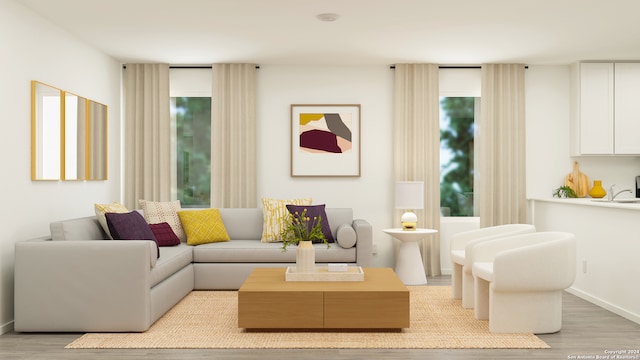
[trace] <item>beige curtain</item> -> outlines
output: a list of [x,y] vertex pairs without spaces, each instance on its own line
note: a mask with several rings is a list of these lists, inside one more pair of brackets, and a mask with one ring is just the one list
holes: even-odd
[[[399,181],[424,181],[424,210],[415,211],[418,217],[418,226],[423,228],[440,229],[440,173],[439,148],[440,144],[439,105],[438,66],[430,64],[397,64],[395,68],[394,125],[394,180]],[[427,276],[436,276],[441,274],[440,257],[440,247],[439,234],[427,236],[420,245]],[[394,225],[399,227],[402,210],[395,210],[394,215]]]
[[257,207],[256,172],[256,115],[255,104],[256,68],[255,64],[213,64],[212,116],[211,203],[211,207]]
[[479,143],[479,164],[476,174],[479,186],[477,199],[480,205],[480,223],[481,227],[513,223],[526,223],[525,160],[525,110],[524,87],[524,64],[490,64],[482,66],[482,81],[481,114],[477,130],[477,139]]
[[126,64],[124,87],[124,103],[125,107],[124,122],[124,205],[131,209],[137,208],[139,199],[154,201],[171,201],[171,196],[170,123],[169,65],[165,64]]

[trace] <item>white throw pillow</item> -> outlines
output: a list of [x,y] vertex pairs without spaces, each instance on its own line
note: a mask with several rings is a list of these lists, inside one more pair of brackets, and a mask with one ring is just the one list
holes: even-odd
[[143,200],[139,200],[139,203],[143,210],[145,220],[150,224],[154,224],[166,222],[182,242],[186,242],[186,235],[184,231],[179,217],[177,212],[181,210],[181,205],[179,200],[167,202],[160,202]]

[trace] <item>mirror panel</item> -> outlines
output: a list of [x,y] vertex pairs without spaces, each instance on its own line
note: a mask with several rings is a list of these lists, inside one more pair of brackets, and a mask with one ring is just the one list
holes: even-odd
[[32,180],[57,180],[61,178],[61,171],[62,167],[61,158],[61,124],[62,94],[61,90],[36,81],[32,81],[32,164],[31,168],[32,176]]
[[32,180],[106,180],[108,167],[107,156],[107,133],[108,111],[107,106],[82,97],[36,81],[32,81],[32,162],[31,166]]
[[64,123],[65,133],[64,152],[65,156],[64,160],[65,180],[82,180],[86,179],[86,160],[87,124],[87,99],[71,93],[65,93],[65,119]]
[[89,101],[89,114],[88,118],[89,130],[87,152],[88,160],[88,180],[107,180],[108,176],[108,159],[107,155],[108,143],[108,109],[106,105],[98,103],[94,101]]

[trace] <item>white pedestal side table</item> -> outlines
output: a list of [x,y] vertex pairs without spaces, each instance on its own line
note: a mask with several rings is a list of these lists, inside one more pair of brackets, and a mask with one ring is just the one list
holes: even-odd
[[398,277],[402,280],[405,285],[425,285],[427,282],[424,266],[417,241],[431,234],[437,233],[436,229],[423,229],[419,228],[415,230],[406,231],[401,228],[394,228],[392,229],[383,229],[384,232],[401,241],[396,261],[395,271]]

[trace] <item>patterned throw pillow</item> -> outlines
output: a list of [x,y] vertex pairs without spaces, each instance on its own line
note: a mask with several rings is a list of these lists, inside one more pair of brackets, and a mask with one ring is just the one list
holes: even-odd
[[220,214],[219,209],[205,209],[199,210],[178,211],[178,215],[182,223],[186,236],[188,245],[197,245],[215,242],[229,241],[230,239],[223,222]]
[[292,215],[296,213],[296,212],[301,215],[306,208],[307,211],[305,216],[310,218],[310,221],[308,225],[308,231],[310,231],[315,223],[313,221],[314,218],[320,218],[321,223],[322,232],[329,243],[334,243],[334,238],[332,234],[325,210],[325,204],[317,205],[306,206],[302,205],[291,205],[289,204],[285,206]]
[[111,234],[106,220],[105,213],[125,213],[130,212],[125,206],[118,202],[113,202],[109,204],[94,204],[96,216],[104,231],[111,240],[114,237]]
[[167,222],[155,224],[150,224],[149,226],[157,240],[158,246],[174,246],[180,244],[180,240]]
[[311,205],[313,199],[309,198],[282,200],[268,198],[262,198],[263,212],[263,231],[261,241],[264,243],[277,242],[282,241],[281,233],[285,226],[288,215],[287,204],[296,205]]
[[[105,215],[107,223],[114,240],[152,240],[158,245],[155,237],[149,226],[141,214],[136,211],[125,213],[106,213]],[[160,257],[159,247],[157,250],[157,257]]]
[[181,205],[179,200],[167,202],[161,202],[142,200],[138,200],[144,212],[144,217],[148,224],[154,224],[167,222],[181,241],[186,241],[186,236],[179,218],[177,212],[181,210]]

